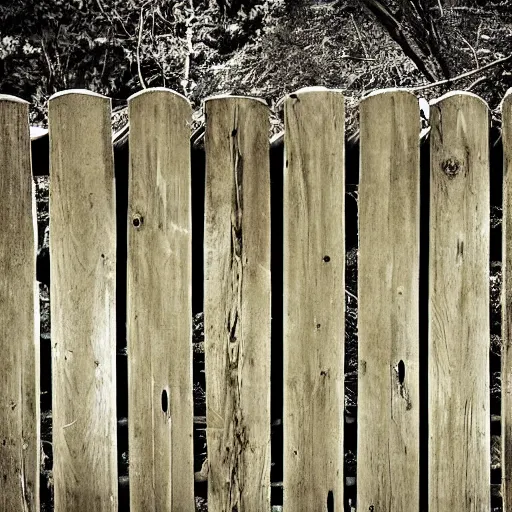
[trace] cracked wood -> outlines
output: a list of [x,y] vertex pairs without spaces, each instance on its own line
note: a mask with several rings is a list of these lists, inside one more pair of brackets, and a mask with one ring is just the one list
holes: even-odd
[[270,192],[269,172],[268,110],[264,102],[252,98],[232,97],[215,97],[206,102],[206,120],[205,281],[205,306],[204,310],[208,461],[208,507],[214,512],[259,512],[270,509]]

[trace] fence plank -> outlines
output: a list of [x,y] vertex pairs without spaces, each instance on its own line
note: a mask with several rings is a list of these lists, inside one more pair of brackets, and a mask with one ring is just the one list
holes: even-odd
[[205,355],[207,390],[207,434],[209,469],[208,508],[213,512],[219,511],[260,512],[270,509],[270,193],[269,174],[268,109],[262,101],[238,97],[215,97],[206,102],[206,140],[205,309]]
[[341,92],[309,87],[288,96],[285,102],[284,246],[284,420],[284,511],[289,512],[309,512],[315,510],[343,510],[344,321],[344,275],[345,261],[344,238],[344,98]]
[[129,98],[130,149],[128,240],[127,324],[129,377],[129,411],[130,499],[131,511],[180,511],[194,510],[192,361],[190,151],[191,106],[184,97],[165,89],[148,89]]
[[512,89],[508,89],[502,104],[502,128],[504,159],[503,166],[503,214],[502,235],[503,239],[502,284],[502,371],[501,375],[502,395],[501,411],[502,429],[502,483],[503,511],[508,512],[512,509],[512,238],[509,234],[512,230],[512,99]]
[[378,510],[411,512],[419,510],[419,207],[420,174],[419,163],[419,140],[420,122],[418,101],[414,95],[403,90],[383,90],[364,99],[360,106],[361,132],[361,159],[359,201],[359,270],[358,354],[359,360],[358,395],[357,504],[363,510]]
[[35,278],[36,226],[35,199],[32,186],[28,116],[28,103],[15,97],[0,95],[0,200],[3,217],[0,232],[0,304],[0,397],[0,510],[16,512],[39,511],[40,438],[39,371],[39,319],[38,286]]
[[115,368],[116,341],[115,290],[116,260],[116,235],[115,202],[110,117],[110,99],[85,91],[67,91],[53,96],[49,102],[50,150],[50,223],[52,345],[53,431],[55,502],[55,511],[117,511],[116,373]]
[[480,511],[490,509],[490,491],[489,350],[489,179],[488,108],[481,99],[471,93],[451,93],[442,97],[431,106],[431,126],[430,257],[429,295],[429,494],[430,512]]

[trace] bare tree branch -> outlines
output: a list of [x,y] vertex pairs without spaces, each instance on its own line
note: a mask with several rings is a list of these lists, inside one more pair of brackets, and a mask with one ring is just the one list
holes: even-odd
[[512,53],[509,56],[496,60],[486,65],[481,67],[464,73],[452,78],[424,85],[411,88],[407,88],[411,91],[418,91],[449,84],[474,75],[481,72],[512,60]]
[[144,6],[142,6],[140,11],[139,30],[137,48],[136,52],[137,60],[137,64],[138,74],[141,86],[145,90],[147,88],[143,78],[141,70],[140,51],[142,37],[143,25],[143,16],[144,16],[143,12]]
[[423,59],[414,49],[410,43],[406,35],[403,31],[401,25],[394,16],[389,9],[378,0],[363,0],[364,4],[367,8],[376,18],[387,31],[394,41],[398,43],[404,52],[405,55],[411,59],[419,70],[426,78],[432,82],[434,82],[437,78],[426,66]]

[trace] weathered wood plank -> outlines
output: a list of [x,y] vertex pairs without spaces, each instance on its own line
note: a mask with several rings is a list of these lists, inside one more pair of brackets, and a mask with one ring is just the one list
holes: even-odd
[[28,114],[28,103],[15,97],[0,95],[0,202],[2,206],[2,220],[0,231],[0,347],[0,510],[16,512],[39,511],[40,435],[39,364],[39,316],[38,287],[35,277],[36,236],[37,230],[34,195],[31,174],[30,145]]
[[502,135],[504,156],[503,169],[503,205],[502,246],[503,250],[502,271],[502,361],[501,383],[502,387],[501,418],[502,437],[501,441],[502,449],[502,485],[503,511],[508,512],[512,510],[512,238],[511,234],[512,228],[512,89],[508,89],[502,104]]
[[49,103],[50,154],[50,220],[52,351],[53,427],[55,512],[84,511],[117,511],[116,371],[115,366],[116,342],[115,289],[116,263],[116,227],[114,183],[110,117],[110,99],[85,91],[67,91],[53,96]]
[[414,512],[419,510],[419,214],[420,171],[419,166],[419,140],[420,124],[418,100],[414,95],[403,90],[384,90],[366,97],[360,104],[361,137],[359,207],[358,329],[359,339],[357,487],[357,504],[363,510]]
[[344,217],[344,96],[338,91],[331,91],[321,88],[311,88],[289,95],[285,102],[284,241],[284,417],[284,510],[288,512],[310,512],[316,510],[343,510],[343,423],[344,401],[344,270],[345,266]]
[[429,360],[428,364],[429,392],[429,512],[463,512],[488,510],[490,505],[489,337],[489,178],[488,111],[486,104],[474,94],[455,92],[443,96],[431,106],[431,161],[429,291]]
[[208,490],[208,506],[211,511],[261,512],[270,510],[270,218],[269,146],[268,137],[268,109],[262,101],[238,97],[216,97],[206,101],[206,123],[205,286],[205,347],[208,457],[209,461]]
[[129,396],[130,503],[132,512],[181,511],[194,510],[192,354],[191,263],[190,130],[191,106],[184,97],[165,89],[148,89],[129,98],[130,146],[128,240],[127,323]]

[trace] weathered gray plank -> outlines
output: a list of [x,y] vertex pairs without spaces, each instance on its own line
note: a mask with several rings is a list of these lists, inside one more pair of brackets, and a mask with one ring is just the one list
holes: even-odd
[[512,89],[508,89],[502,104],[502,135],[504,156],[503,169],[503,204],[502,245],[503,250],[502,273],[502,363],[501,383],[502,389],[501,417],[502,437],[501,441],[502,451],[502,486],[503,508],[505,512],[512,510],[512,237],[510,233],[512,229],[512,97]]
[[205,308],[205,355],[207,390],[207,433],[209,468],[208,483],[208,506],[211,511],[261,512],[270,510],[270,227],[270,206],[268,120],[268,109],[262,101],[238,97],[217,97],[206,101],[206,141]]
[[489,179],[488,112],[486,104],[474,94],[455,92],[441,97],[430,108],[431,122],[430,259],[429,284],[429,360],[428,364],[429,390],[429,512],[463,512],[488,510],[490,505],[489,339]]
[[49,102],[50,154],[50,221],[52,348],[53,430],[55,512],[84,511],[117,511],[116,373],[115,368],[116,340],[115,291],[116,261],[116,220],[110,116],[110,99],[85,91],[67,91],[53,96]]
[[344,400],[344,274],[345,260],[344,237],[344,97],[339,91],[311,88],[289,95],[285,102],[284,242],[284,418],[284,511],[289,512],[309,512],[317,510],[343,510],[343,422]]
[[128,237],[127,326],[128,349],[129,405],[130,504],[132,512],[181,511],[194,510],[192,356],[191,257],[190,136],[191,106],[184,97],[165,89],[148,89],[129,98],[130,150]]
[[419,139],[420,123],[418,101],[414,95],[403,90],[383,90],[366,98],[360,103],[361,155],[359,200],[358,335],[359,378],[358,386],[357,505],[363,510],[415,512],[419,510],[419,207],[420,174],[419,163]]
[[39,363],[39,317],[38,286],[35,279],[36,225],[35,201],[31,175],[30,144],[28,116],[28,103],[15,97],[0,95],[0,202],[2,206],[2,221],[0,229],[0,368],[0,510],[12,512],[39,511],[40,440]]

